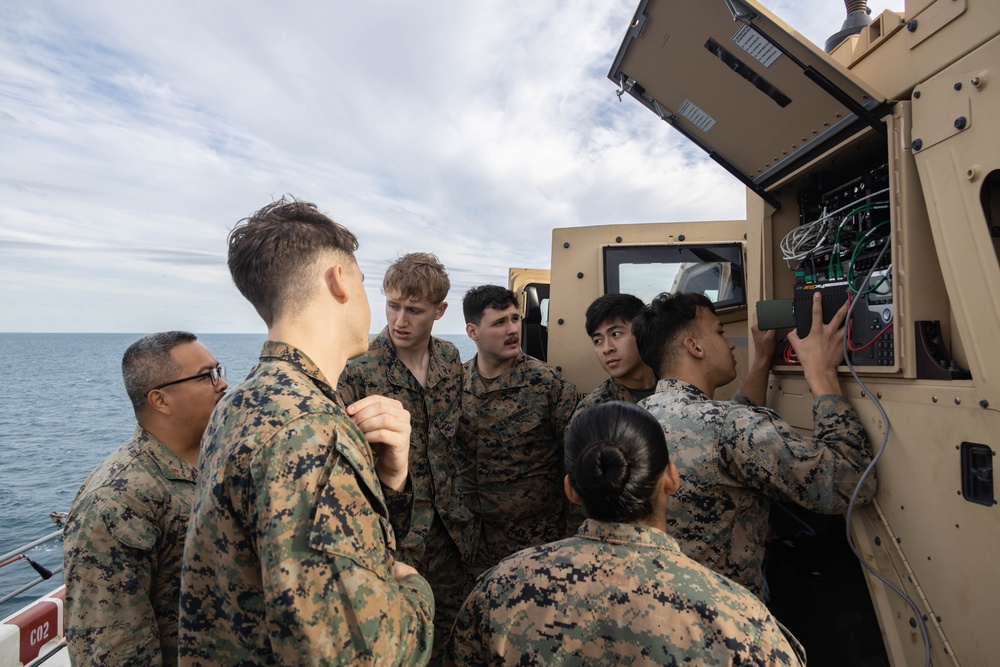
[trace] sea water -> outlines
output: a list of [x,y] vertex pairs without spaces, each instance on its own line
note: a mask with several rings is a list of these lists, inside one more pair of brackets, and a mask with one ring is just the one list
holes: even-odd
[[[110,334],[0,333],[0,343],[5,351],[3,373],[0,379],[0,554],[7,553],[57,530],[49,518],[50,512],[68,512],[73,499],[89,472],[130,437],[135,429],[135,419],[123,385],[120,363],[123,352],[141,334]],[[218,360],[226,366],[229,384],[234,385],[244,378],[257,361],[265,336],[261,334],[199,334],[199,339],[206,344]],[[23,559],[0,569],[0,597],[37,578],[36,572]],[[0,618],[4,618],[29,602],[63,583],[58,573],[50,579],[0,606]],[[52,570],[62,565],[62,541],[57,539],[29,551],[26,556]],[[464,335],[443,335],[458,346],[463,362],[476,354],[473,342]]]

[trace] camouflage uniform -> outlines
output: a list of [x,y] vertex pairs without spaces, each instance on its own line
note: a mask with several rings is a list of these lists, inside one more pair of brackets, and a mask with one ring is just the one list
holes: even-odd
[[584,410],[595,405],[607,402],[616,401],[623,401],[631,403],[637,403],[636,399],[629,389],[613,377],[610,377],[589,394],[581,399],[573,413],[571,421]]
[[529,549],[507,558],[481,578],[460,613],[448,645],[448,659],[457,665],[737,665],[798,665],[806,663],[800,644],[774,619],[762,603],[742,587],[683,555],[674,539],[662,531],[645,525],[601,522],[590,519],[574,537]]
[[66,633],[70,655],[75,665],[177,665],[178,604],[184,539],[195,490],[196,470],[139,426],[131,439],[91,472],[78,494],[69,513],[64,536],[64,577],[66,585]]
[[464,389],[456,455],[459,469],[458,490],[463,499],[473,510],[476,517],[479,542],[471,574],[475,576],[514,551],[565,537],[565,495],[563,489],[563,435],[576,401],[574,385],[566,381],[549,365],[521,353],[509,370],[488,385],[482,380],[476,367],[477,357],[464,364]]
[[456,425],[459,419],[463,376],[459,353],[454,343],[431,337],[427,387],[423,388],[397,355],[386,328],[370,342],[368,353],[349,362],[338,384],[338,392],[346,405],[370,395],[382,395],[399,400],[411,415],[409,469],[414,495],[412,510],[401,523],[408,524],[408,533],[400,537],[396,556],[426,575],[435,595],[435,653],[445,641],[460,607],[471,588],[472,580],[463,576],[462,551],[470,558],[476,535],[471,535],[472,519],[470,511],[459,503],[454,488],[455,464],[452,458]]
[[[763,538],[771,500],[792,502],[815,512],[834,514],[845,512],[853,491],[873,455],[868,438],[850,403],[842,396],[831,394],[817,397],[813,406],[814,438],[803,438],[772,410],[754,405],[741,391],[730,401],[713,401],[693,385],[677,380],[659,380],[656,394],[640,402],[662,425],[681,480],[680,490],[669,500],[667,530],[678,540],[685,554],[762,595]],[[861,488],[857,499],[863,504],[873,499],[877,483],[871,474]]]
[[429,657],[433,631],[433,597],[428,583],[417,574],[396,582],[392,574],[394,539],[385,497],[376,473],[373,454],[362,433],[347,416],[339,397],[313,362],[300,351],[284,343],[266,341],[259,362],[243,383],[227,394],[214,411],[202,442],[199,480],[185,548],[180,607],[180,665],[424,664]]

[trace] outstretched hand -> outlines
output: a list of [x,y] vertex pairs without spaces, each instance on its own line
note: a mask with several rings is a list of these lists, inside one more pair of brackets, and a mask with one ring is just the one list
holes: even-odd
[[364,434],[377,458],[376,471],[383,485],[397,491],[404,489],[408,470],[408,457],[411,428],[409,414],[399,401],[379,395],[370,395],[348,406],[346,411]]
[[793,330],[788,336],[788,340],[804,370],[805,377],[813,394],[817,396],[830,393],[837,394],[841,391],[836,368],[843,360],[843,342],[844,330],[842,326],[846,318],[850,301],[845,302],[828,323],[823,323],[822,294],[818,289],[813,297],[812,312],[812,324],[809,334],[804,338],[799,337],[797,331]]

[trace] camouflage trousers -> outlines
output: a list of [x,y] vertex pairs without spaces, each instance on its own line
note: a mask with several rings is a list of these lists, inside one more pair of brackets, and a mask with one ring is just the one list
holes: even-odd
[[434,641],[430,666],[441,664],[443,650],[461,606],[471,591],[474,581],[463,565],[459,549],[445,527],[439,516],[436,515],[423,543],[424,548],[422,554],[416,554],[409,550],[401,550],[397,555],[398,559],[416,568],[429,582],[435,596]]

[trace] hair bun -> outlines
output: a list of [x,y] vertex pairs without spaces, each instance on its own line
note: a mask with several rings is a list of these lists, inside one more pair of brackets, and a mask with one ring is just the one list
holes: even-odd
[[581,487],[579,491],[585,496],[601,494],[619,495],[627,488],[630,479],[631,467],[624,451],[618,443],[607,440],[600,440],[589,444],[581,454],[577,462],[576,477]]

